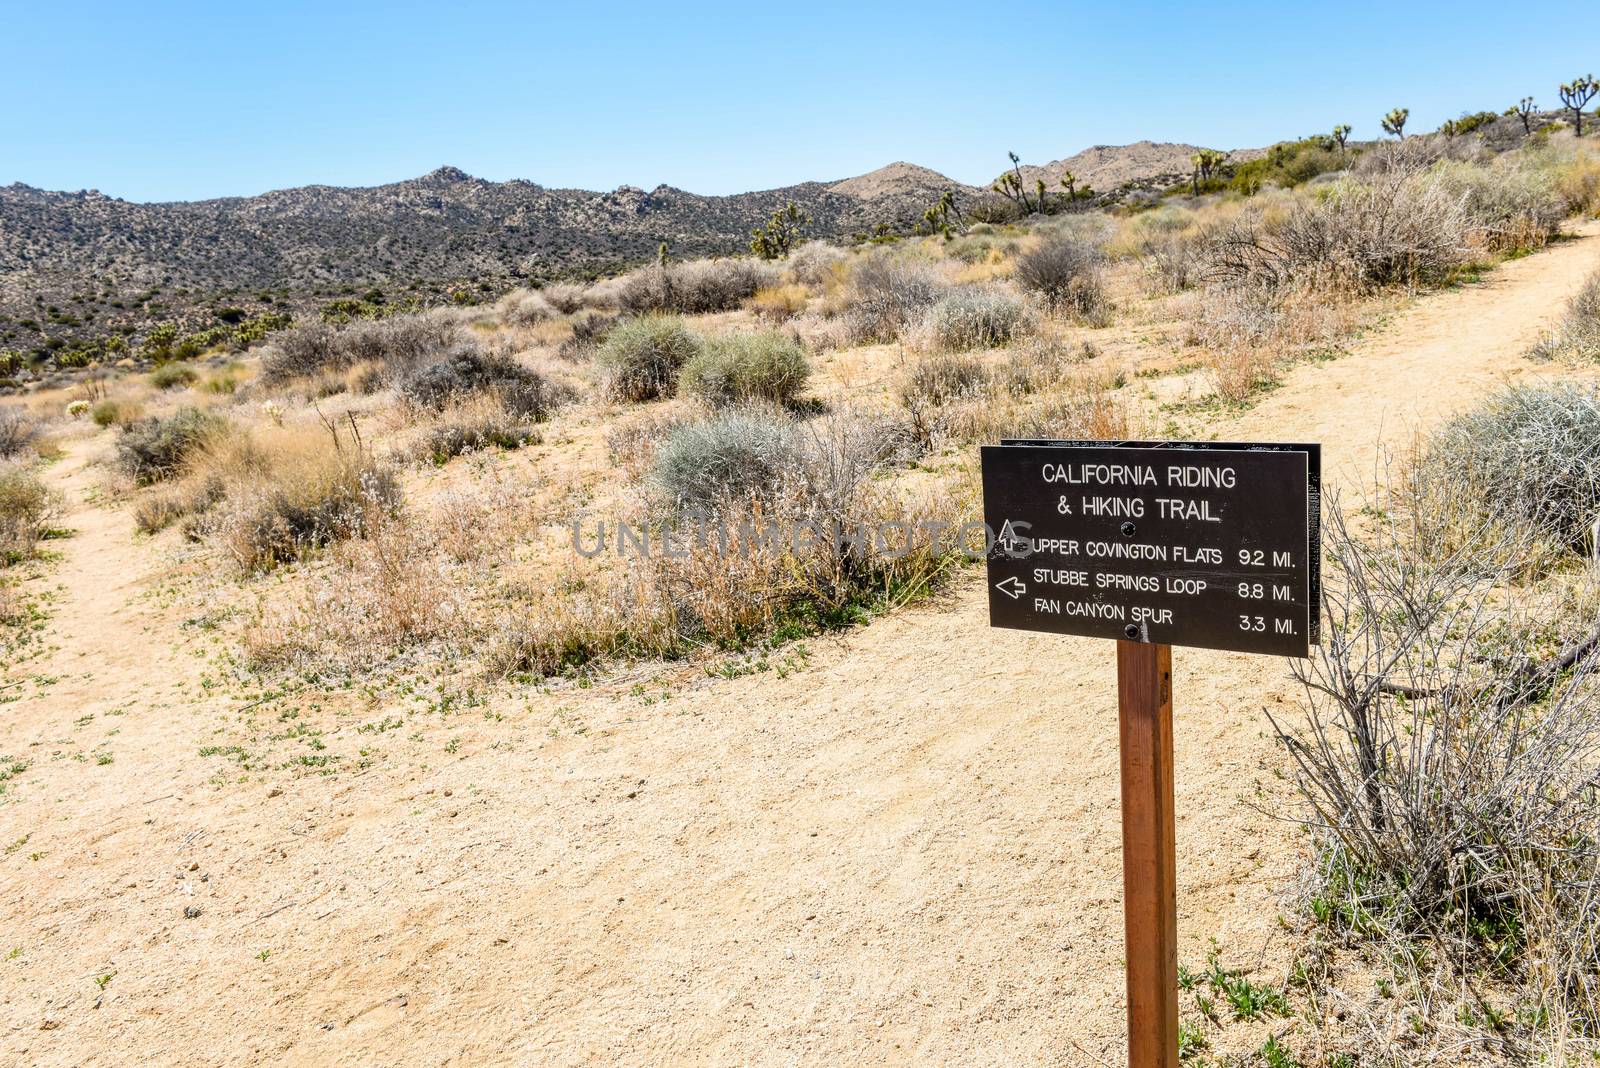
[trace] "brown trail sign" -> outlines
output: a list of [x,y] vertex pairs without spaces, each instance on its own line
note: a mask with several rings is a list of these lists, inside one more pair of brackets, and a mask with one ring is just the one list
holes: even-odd
[[1176,899],[1172,729],[1171,645],[1304,657],[1318,640],[1320,581],[1320,445],[1010,440],[981,450],[985,521],[994,538],[986,557],[991,626],[1117,639],[1130,1068],[1175,1068],[1177,1062]]

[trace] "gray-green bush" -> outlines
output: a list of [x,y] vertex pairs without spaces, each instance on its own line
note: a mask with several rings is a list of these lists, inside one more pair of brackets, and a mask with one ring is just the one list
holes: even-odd
[[542,421],[565,398],[565,392],[536,371],[507,356],[485,354],[475,348],[464,348],[435,363],[423,365],[409,372],[399,383],[399,392],[410,403],[420,408],[437,412],[452,404],[476,395],[487,393],[497,396],[509,414],[520,419]]
[[1565,315],[1555,330],[1537,342],[1530,354],[1537,359],[1560,359],[1578,362],[1600,362],[1600,269],[1588,277],[1580,290],[1569,302]]
[[606,393],[615,400],[637,402],[669,397],[675,393],[682,368],[701,348],[700,340],[686,329],[679,318],[665,316],[647,316],[625,321],[612,328],[597,350],[596,359],[604,377]]
[[792,405],[804,390],[810,374],[810,367],[803,348],[794,338],[776,331],[709,336],[705,341],[702,350],[687,362],[682,370],[680,391],[717,406],[739,402],[762,401],[780,405]]
[[730,504],[775,494],[787,481],[801,477],[803,446],[797,427],[787,418],[762,413],[733,411],[674,429],[659,448],[651,480],[675,512],[713,514]]
[[1540,537],[1580,551],[1589,546],[1591,528],[1600,518],[1600,395],[1593,386],[1567,384],[1511,389],[1447,423],[1431,439],[1420,461],[1444,480],[1450,480],[1466,489],[1484,516],[1521,524]]
[[925,324],[931,342],[938,348],[958,351],[993,348],[1006,345],[1020,336],[1026,328],[1026,311],[1021,301],[996,290],[972,287],[958,290],[943,298],[928,311]]

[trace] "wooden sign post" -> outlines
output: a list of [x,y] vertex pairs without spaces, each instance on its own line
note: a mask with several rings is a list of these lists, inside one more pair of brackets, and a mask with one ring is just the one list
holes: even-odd
[[1171,647],[1175,645],[1303,657],[1317,640],[1320,584],[1320,447],[1311,445],[1016,440],[982,450],[985,521],[992,539],[987,556],[991,626],[1117,639],[1129,1068],[1178,1068],[1176,873]]
[[1171,681],[1171,646],[1120,640],[1117,645],[1119,701],[1127,1003],[1130,1066],[1176,1068],[1178,1061],[1177,949],[1174,786]]

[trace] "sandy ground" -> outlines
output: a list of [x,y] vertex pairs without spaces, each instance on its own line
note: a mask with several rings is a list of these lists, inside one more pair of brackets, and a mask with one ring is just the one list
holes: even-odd
[[[457,705],[414,691],[351,692],[329,703],[222,688],[224,647],[202,619],[184,619],[161,555],[139,540],[127,513],[94,503],[93,441],[77,440],[51,469],[75,530],[39,587],[52,590],[47,653],[0,676],[0,755],[27,762],[0,800],[0,1063],[123,1064],[1121,1064],[1120,854],[1113,654],[1107,643],[989,631],[976,575],[948,598],[790,652],[783,668],[727,679],[648,670],[590,689],[494,690]],[[1371,472],[1379,447],[1458,409],[1501,381],[1548,373],[1520,355],[1600,259],[1600,226],[1578,239],[1501,267],[1483,283],[1419,299],[1334,361],[1299,367],[1253,410],[1217,422],[1218,437],[1322,441],[1329,481],[1349,487]],[[1284,770],[1260,709],[1297,700],[1283,661],[1181,649],[1175,659],[1179,888],[1184,959],[1197,962],[1211,937],[1234,964],[1273,960],[1276,920],[1300,850],[1297,832],[1267,813],[1282,807]],[[344,754],[340,774],[202,747],[227,745],[262,720],[280,726],[276,752]]]

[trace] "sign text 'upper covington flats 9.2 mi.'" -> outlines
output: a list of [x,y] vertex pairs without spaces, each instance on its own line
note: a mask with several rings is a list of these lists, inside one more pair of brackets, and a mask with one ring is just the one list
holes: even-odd
[[1317,642],[1319,584],[1320,446],[1308,445],[1162,442],[1061,442],[1016,440],[981,449],[985,521],[995,538],[987,556],[991,624],[997,627],[1301,657]]

